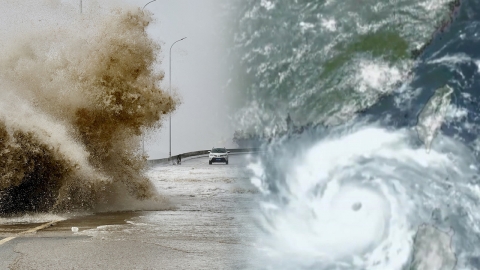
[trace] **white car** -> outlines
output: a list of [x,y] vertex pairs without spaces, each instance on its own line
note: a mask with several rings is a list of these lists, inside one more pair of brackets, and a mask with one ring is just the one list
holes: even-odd
[[228,155],[230,152],[231,151],[227,151],[226,148],[217,148],[213,147],[211,151],[207,151],[209,152],[209,163],[210,165],[215,162],[225,162],[228,166]]

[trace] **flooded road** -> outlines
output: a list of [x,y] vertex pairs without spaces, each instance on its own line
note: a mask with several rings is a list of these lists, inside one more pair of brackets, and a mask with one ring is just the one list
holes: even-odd
[[[250,210],[253,206],[255,192],[245,171],[247,155],[231,155],[229,165],[219,164],[208,165],[208,160],[206,156],[183,160],[182,165],[160,165],[152,167],[147,173],[158,191],[171,202],[171,210],[159,211],[139,211],[87,214],[22,216],[18,218],[0,219],[0,241],[6,241],[0,244],[0,269],[243,269],[246,263],[244,251],[248,249],[252,238],[250,224]],[[49,222],[55,223],[35,231],[25,232]]]

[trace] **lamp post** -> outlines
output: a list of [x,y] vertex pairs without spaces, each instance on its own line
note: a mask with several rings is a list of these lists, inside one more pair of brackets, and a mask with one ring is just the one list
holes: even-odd
[[[145,138],[145,134],[142,134],[142,152],[144,156],[145,154],[145,145],[144,140],[145,140],[144,136]],[[153,0],[144,5],[143,9],[142,7],[142,12],[143,12],[146,6],[151,3],[156,1],[157,0]]]
[[80,13],[82,13],[82,0],[80,0]]
[[[172,75],[171,68],[171,52],[172,48],[176,43],[181,41],[187,38],[185,37],[183,38],[178,40],[173,43],[170,48],[169,62],[169,85],[169,92],[171,97],[171,73]],[[171,158],[171,112],[169,115],[169,142],[170,140],[169,146],[170,144],[169,153],[169,158]]]

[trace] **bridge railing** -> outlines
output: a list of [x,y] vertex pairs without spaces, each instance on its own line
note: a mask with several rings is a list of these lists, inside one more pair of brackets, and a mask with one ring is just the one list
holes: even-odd
[[[172,161],[176,161],[178,155],[176,155],[169,158],[155,159],[147,160],[149,166],[151,166],[159,164],[166,164],[171,162]],[[203,150],[190,152],[179,154],[180,155],[181,155],[182,160],[189,157],[193,157],[197,156],[206,155],[209,153],[207,152],[212,150],[210,149],[208,150]],[[230,151],[230,154],[247,153],[257,152],[261,150],[258,148],[237,148],[235,149],[227,149],[227,151]]]

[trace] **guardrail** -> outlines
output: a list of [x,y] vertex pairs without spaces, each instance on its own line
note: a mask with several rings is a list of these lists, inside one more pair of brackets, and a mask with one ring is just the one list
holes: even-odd
[[[212,151],[210,150],[199,150],[201,151],[197,151],[189,152],[173,156],[171,158],[167,158],[157,159],[147,160],[149,166],[153,166],[153,165],[170,163],[170,161],[176,161],[178,155],[179,156],[180,155],[182,159],[190,157],[199,156],[208,154],[208,151]],[[227,151],[230,151],[230,154],[239,153],[248,153],[257,152],[261,150],[258,148],[240,148],[238,149],[227,149]]]

